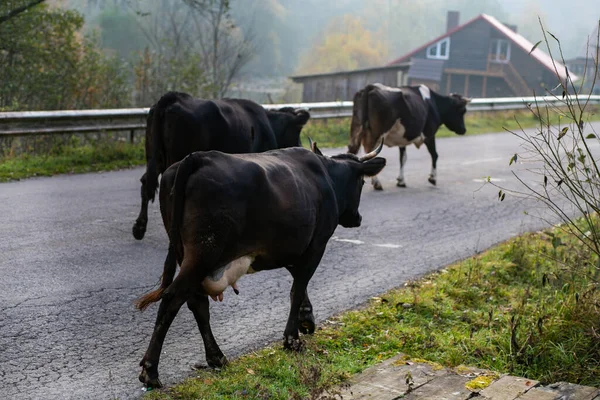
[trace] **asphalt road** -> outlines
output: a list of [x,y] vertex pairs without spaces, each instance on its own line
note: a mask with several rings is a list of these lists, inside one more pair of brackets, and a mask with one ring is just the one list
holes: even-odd
[[[138,212],[140,168],[123,171],[33,179],[0,185],[0,398],[15,399],[132,399],[142,395],[138,364],[147,346],[155,318],[156,305],[144,313],[134,310],[133,301],[156,283],[161,275],[167,242],[156,203],[151,206],[148,231],[143,241],[135,241],[130,230]],[[545,223],[522,212],[535,210],[539,206],[508,196],[504,202],[497,201],[498,190],[488,185],[482,188],[482,177],[490,175],[503,185],[514,186],[511,170],[527,168],[527,164],[508,167],[508,161],[518,148],[518,141],[508,133],[439,139],[438,187],[427,182],[431,162],[426,149],[409,148],[405,175],[408,188],[401,189],[394,186],[398,170],[398,149],[383,149],[389,163],[380,177],[386,190],[376,193],[366,184],[361,205],[364,225],[357,229],[338,228],[309,287],[318,323],[330,316],[364,303],[367,299],[425,273],[433,271],[522,232],[543,227]],[[240,297],[227,292],[223,303],[211,303],[213,332],[229,359],[281,339],[289,308],[290,275],[284,269],[245,276],[239,283]],[[204,358],[202,341],[190,311],[183,307],[167,336],[159,370],[163,384],[171,384],[191,374],[191,364]]]

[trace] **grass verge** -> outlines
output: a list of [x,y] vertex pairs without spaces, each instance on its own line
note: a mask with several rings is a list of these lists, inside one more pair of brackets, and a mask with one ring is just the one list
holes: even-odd
[[598,260],[584,247],[556,227],[542,233],[528,234],[504,243],[490,250],[370,300],[362,309],[345,313],[328,321],[312,336],[304,336],[306,351],[300,354],[285,352],[280,344],[240,357],[222,371],[201,371],[197,376],[167,390],[148,393],[148,399],[315,399],[334,394],[335,388],[353,374],[400,352],[451,367],[466,365],[510,373],[549,383],[563,380],[587,385],[600,386],[600,337],[598,333],[600,317],[600,304]]
[[25,154],[17,156],[8,156],[0,159],[0,182],[22,179],[37,176],[50,176],[58,174],[91,172],[113,170],[142,165],[145,161],[144,148],[142,143],[131,144],[126,142],[100,141],[94,144],[76,145],[67,145],[55,147],[46,155],[31,155]]
[[[49,145],[50,150],[44,155],[30,155],[26,153],[21,155],[0,157],[0,182],[27,178],[35,176],[48,176],[67,173],[80,173],[113,170],[145,164],[143,143],[132,144],[107,140],[99,140],[94,143],[81,144],[77,139],[72,141],[53,146]],[[465,118],[468,131],[467,135],[471,135],[492,132],[503,132],[505,128],[511,130],[516,130],[520,129],[515,117],[524,129],[536,126],[538,122],[529,111],[522,111],[503,111],[480,113],[467,113]],[[334,147],[346,147],[348,143],[350,118],[340,120],[320,121],[314,120],[309,122],[302,132],[303,143],[306,148],[309,136],[318,143],[321,148]],[[456,136],[442,125],[436,136],[441,137]],[[597,108],[590,108],[590,120],[599,120],[600,116]]]

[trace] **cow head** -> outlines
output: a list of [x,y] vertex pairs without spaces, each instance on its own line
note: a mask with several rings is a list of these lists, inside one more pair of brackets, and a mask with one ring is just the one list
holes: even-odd
[[[336,194],[338,204],[339,224],[347,228],[358,227],[361,225],[362,217],[358,211],[365,176],[370,177],[377,175],[385,166],[386,162],[385,158],[377,157],[383,146],[383,140],[377,149],[359,158],[355,155],[349,153],[336,155],[328,158],[324,163],[333,182]],[[323,156],[316,144],[309,139],[311,150],[316,154]]]
[[276,138],[278,148],[283,148],[301,146],[300,135],[302,129],[309,119],[310,115],[308,111],[301,109],[295,109],[291,107],[284,107],[277,110],[267,110],[268,118]]
[[466,106],[472,100],[461,95],[452,93],[450,96],[444,96],[444,101],[437,103],[438,111],[440,115],[441,121],[448,129],[460,135],[464,135],[466,133],[466,129],[464,121],[464,116],[466,112]]

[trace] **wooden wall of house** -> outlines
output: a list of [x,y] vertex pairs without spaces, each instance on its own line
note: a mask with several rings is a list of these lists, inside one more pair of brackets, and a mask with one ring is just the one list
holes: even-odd
[[450,57],[445,66],[446,68],[468,70],[474,70],[485,71],[487,68],[487,61],[490,37],[492,29],[488,23],[480,19],[451,35],[450,40]]
[[487,79],[487,84],[486,93],[485,97],[510,97],[515,96],[511,89],[503,78],[489,77]]
[[[450,93],[456,93],[468,96],[469,97],[502,97],[513,96],[512,92],[510,88],[503,79],[492,77],[485,77],[477,75],[469,75],[468,81],[468,85],[466,85],[466,75],[452,74],[449,78],[449,74],[444,73],[442,79],[439,92],[442,94],[446,95]],[[450,81],[450,85],[448,86],[448,81]],[[465,86],[467,90],[465,93]]]
[[[489,41],[492,28],[485,21],[479,20],[456,32],[450,36],[450,50],[449,59],[446,61],[445,68],[469,70],[476,70],[485,71],[487,67],[487,56],[489,49]],[[414,54],[411,58],[427,58],[427,47]]]
[[302,102],[319,102],[352,100],[356,92],[371,83],[381,83],[388,86],[398,86],[398,70],[385,70],[383,71],[372,71],[352,73],[347,73],[338,75],[324,76],[312,78],[304,78],[302,82],[303,84],[303,91]]
[[[510,63],[524,80],[529,88],[538,92],[540,91],[542,82],[545,74],[546,68],[538,62],[530,55],[528,54],[529,50],[525,51],[519,46],[513,42],[511,42],[511,46]],[[506,39],[506,37],[495,29],[491,38]]]

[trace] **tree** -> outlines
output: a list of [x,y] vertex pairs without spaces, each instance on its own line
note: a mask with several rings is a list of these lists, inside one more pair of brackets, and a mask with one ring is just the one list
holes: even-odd
[[198,40],[202,51],[203,63],[209,77],[209,90],[212,98],[219,98],[224,97],[234,78],[239,76],[242,69],[251,59],[255,51],[252,34],[248,32],[244,33],[234,23],[230,16],[229,0],[202,0],[204,5],[198,15],[203,21],[196,17],[194,21],[200,33]]
[[124,75],[116,60],[106,58],[95,46],[95,42],[82,37],[80,33],[83,23],[83,18],[79,13],[58,8],[49,8],[43,3],[0,24],[0,83],[0,109],[27,110],[69,109],[84,107],[109,107],[129,104]]
[[[597,153],[594,149],[600,141],[600,133],[595,131],[589,119],[593,111],[590,105],[588,96],[575,97],[572,93],[577,93],[577,88],[569,75],[566,81],[560,81],[561,95],[546,94],[553,96],[558,105],[550,105],[538,100],[530,106],[531,112],[540,120],[539,127],[535,132],[524,131],[512,132],[520,139],[522,151],[510,158],[510,165],[524,159],[534,166],[526,170],[520,169],[512,172],[521,185],[521,189],[511,190],[495,185],[500,188],[499,197],[503,201],[507,192],[515,195],[533,199],[542,204],[564,224],[562,228],[569,232],[592,252],[600,257],[600,167]],[[553,61],[557,58],[564,63],[564,59],[560,43],[556,37],[545,31],[540,19],[545,46],[552,59],[557,76],[559,67]],[[550,40],[550,36],[557,47],[559,54],[555,59]],[[600,50],[596,47],[596,54],[590,56],[598,60]],[[598,68],[597,60],[587,67]],[[592,86],[596,84],[595,77]],[[597,264],[595,269],[600,270]]]
[[298,72],[306,74],[313,73],[332,72],[383,65],[388,59],[387,49],[380,37],[364,27],[360,19],[349,15],[345,15],[340,18],[334,19],[327,27],[323,35],[317,41],[304,57]]
[[35,6],[42,3],[47,0],[31,0],[26,3],[17,1],[10,1],[10,0],[5,3],[4,7],[0,5],[0,24],[1,24],[13,18]]
[[203,97],[220,98],[226,95],[234,79],[240,77],[243,66],[247,64],[255,51],[252,37],[248,32],[244,33],[234,23],[229,14],[229,0],[184,0],[184,5],[165,2],[160,9],[149,12],[145,10],[137,10],[140,20],[140,25],[150,45],[141,58],[136,71],[138,89],[142,91],[140,99],[145,104],[156,101],[166,90],[175,90],[188,91],[192,94]]

